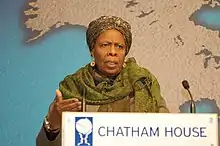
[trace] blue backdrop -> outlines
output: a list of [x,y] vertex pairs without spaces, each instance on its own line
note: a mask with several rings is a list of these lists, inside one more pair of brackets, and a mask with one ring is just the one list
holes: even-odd
[[22,9],[28,2],[24,0],[1,0],[0,5],[0,83],[1,98],[0,107],[0,113],[1,117],[0,128],[0,146],[35,146],[35,138],[38,132],[48,108],[48,106],[55,96],[55,90],[58,86],[59,81],[63,79],[67,74],[75,72],[80,67],[90,61],[89,52],[85,40],[85,28],[80,26],[75,26],[62,28],[49,34],[41,40],[34,43],[26,43],[27,35],[27,29],[24,30]]

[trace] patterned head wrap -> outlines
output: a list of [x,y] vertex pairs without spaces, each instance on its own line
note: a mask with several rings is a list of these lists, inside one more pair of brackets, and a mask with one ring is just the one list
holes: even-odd
[[91,22],[88,27],[86,34],[87,43],[89,47],[91,53],[93,47],[94,47],[95,42],[98,36],[105,31],[111,29],[115,29],[122,33],[123,34],[126,45],[126,55],[127,55],[130,49],[132,41],[132,37],[131,28],[130,24],[121,18],[114,16],[102,16],[97,19]]

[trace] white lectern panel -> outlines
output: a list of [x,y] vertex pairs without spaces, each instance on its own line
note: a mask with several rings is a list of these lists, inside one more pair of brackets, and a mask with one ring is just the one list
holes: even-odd
[[164,113],[159,114],[143,113],[99,113],[101,112],[91,113],[92,112],[85,113],[79,112],[75,113],[69,112],[64,112],[62,119],[62,146],[148,146],[161,146],[165,145],[168,146],[218,146],[218,118],[217,114],[168,114]]

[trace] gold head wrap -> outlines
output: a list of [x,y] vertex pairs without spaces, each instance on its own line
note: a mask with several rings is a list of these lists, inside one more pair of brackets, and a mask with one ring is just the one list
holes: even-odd
[[86,37],[88,46],[91,52],[94,46],[96,40],[99,35],[105,31],[111,29],[115,29],[122,33],[123,34],[126,45],[126,55],[127,55],[130,49],[132,42],[132,37],[131,28],[130,24],[121,18],[114,16],[102,16],[95,20],[90,23],[86,32]]

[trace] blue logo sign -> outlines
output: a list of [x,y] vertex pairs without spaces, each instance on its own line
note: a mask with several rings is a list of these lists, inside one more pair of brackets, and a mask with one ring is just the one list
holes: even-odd
[[75,117],[75,146],[93,146],[93,118],[91,117]]

